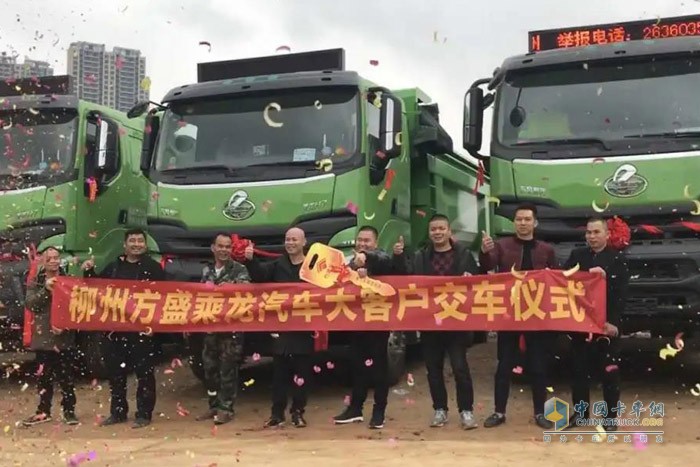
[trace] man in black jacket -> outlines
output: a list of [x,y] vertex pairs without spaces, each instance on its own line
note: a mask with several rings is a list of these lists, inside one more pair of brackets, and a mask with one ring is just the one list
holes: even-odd
[[[154,373],[154,359],[156,351],[153,336],[135,332],[111,332],[106,335],[103,341],[103,352],[107,369],[109,373],[111,397],[110,416],[100,422],[100,426],[108,426],[125,422],[128,415],[127,388],[127,379],[129,368],[133,368],[137,378],[137,410],[132,428],[141,428],[150,425],[156,400],[156,383]],[[149,281],[165,281],[165,274],[160,264],[147,255],[146,233],[140,229],[132,229],[125,232],[124,250],[125,255],[110,263],[98,275],[95,271],[95,265],[93,257],[83,263],[84,276],[111,279]]]
[[615,249],[608,245],[609,233],[605,220],[591,217],[586,226],[586,240],[589,246],[573,250],[565,265],[566,270],[579,264],[580,270],[602,275],[606,280],[607,291],[606,302],[607,316],[603,336],[596,336],[587,343],[587,335],[580,333],[572,333],[572,371],[573,375],[572,396],[575,411],[570,420],[569,427],[576,427],[580,419],[589,417],[589,376],[592,369],[601,380],[604,399],[606,403],[605,424],[604,428],[608,431],[615,431],[617,427],[614,422],[620,397],[619,380],[619,333],[620,317],[625,305],[629,280],[629,271],[624,253]]
[[[369,429],[381,429],[384,425],[389,388],[388,359],[388,349],[389,331],[355,331],[350,333],[350,348],[352,365],[353,385],[350,405],[339,415],[334,418],[334,424],[345,424],[363,421],[363,406],[366,399],[371,381],[374,381],[374,405],[371,419],[369,425]],[[358,231],[355,244],[355,255],[350,264],[351,268],[357,270],[361,277],[389,275],[396,274],[395,260],[384,251],[377,248],[378,232],[373,226],[363,226]],[[403,240],[401,239],[394,247],[395,252],[399,247],[403,253]]]
[[[292,387],[292,405],[290,411],[293,425],[299,429],[308,425],[303,417],[308,397],[308,388],[311,378],[311,355],[314,350],[313,333],[304,331],[298,332],[282,332],[273,334],[273,388],[271,417],[265,422],[265,427],[274,427],[283,425],[285,420],[284,412],[288,403],[288,391]],[[253,282],[301,282],[299,275],[300,269],[305,257],[304,249],[306,244],[305,233],[301,228],[290,228],[285,235],[285,255],[273,261],[263,263],[255,258],[252,243],[245,250],[246,266]]]
[[[426,331],[421,333],[430,391],[435,412],[430,427],[443,427],[447,422],[448,403],[443,371],[444,367],[445,353],[449,357],[456,384],[457,402],[461,424],[464,429],[472,429],[477,427],[473,412],[474,391],[466,355],[468,347],[473,339],[473,333],[464,331]],[[466,244],[451,241],[452,234],[448,218],[441,214],[436,214],[429,220],[429,244],[421,250],[417,251],[412,261],[406,264],[406,273],[418,275],[456,276],[478,274],[480,268]]]

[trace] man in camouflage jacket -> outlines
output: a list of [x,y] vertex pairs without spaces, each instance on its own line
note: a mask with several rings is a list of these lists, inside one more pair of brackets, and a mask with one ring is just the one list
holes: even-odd
[[[220,425],[230,422],[233,418],[235,401],[239,384],[239,373],[240,365],[243,359],[243,332],[220,332],[207,334],[204,338],[202,358],[205,376],[205,382],[209,399],[209,408],[204,414],[197,418],[198,421],[209,420],[213,419],[215,424]],[[220,234],[215,237],[211,247],[214,257],[214,262],[206,265],[203,270],[201,282],[217,285],[228,283],[250,283],[250,278],[247,268],[243,265],[231,259],[232,239],[225,234]]]

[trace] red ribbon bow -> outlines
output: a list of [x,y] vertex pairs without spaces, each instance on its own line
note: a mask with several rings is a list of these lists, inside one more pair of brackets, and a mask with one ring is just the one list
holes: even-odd
[[612,247],[619,250],[623,250],[629,246],[631,237],[630,229],[626,222],[617,216],[614,216],[612,219],[608,219],[607,223],[609,234],[610,234],[608,242]]
[[[238,236],[236,233],[231,236],[232,243],[231,256],[233,260],[240,262],[246,262],[245,253],[246,248],[253,243],[248,239],[243,238]],[[271,258],[276,258],[281,256],[281,254],[269,252],[255,248],[254,249],[254,254],[260,256]]]

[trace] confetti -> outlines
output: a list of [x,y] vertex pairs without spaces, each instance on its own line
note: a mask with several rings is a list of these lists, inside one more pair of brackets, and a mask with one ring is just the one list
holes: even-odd
[[152,336],[153,334],[153,330],[151,327],[147,327],[147,330],[144,332],[139,332],[139,335],[146,336]]
[[516,271],[514,265],[512,265],[511,270],[511,275],[521,280],[525,278],[527,274],[527,272],[523,273]]
[[679,351],[680,350],[673,348],[670,344],[666,344],[666,348],[662,348],[659,352],[659,356],[662,360],[666,360],[668,356],[672,357],[676,357],[675,356]]
[[684,197],[689,199],[692,198],[689,191],[690,185],[685,185],[684,188],[683,193]]
[[377,213],[367,214],[366,211],[363,215],[364,219],[369,221],[374,219],[376,214]]
[[[695,387],[690,389],[690,392],[692,395],[697,397],[700,396],[700,383],[697,383]],[[698,390],[697,392],[695,389],[696,387]]]
[[400,132],[395,135],[394,141],[397,147],[402,145],[402,137],[403,133],[401,132]]
[[700,201],[696,200],[692,200],[695,206],[695,209],[690,212],[693,215],[700,215]]
[[21,392],[23,392],[27,390],[29,386],[29,384],[25,382],[21,389]]
[[252,356],[252,360],[257,362],[258,361],[262,358],[261,357],[259,353],[253,353]]
[[422,217],[425,217],[426,215],[425,211],[417,209],[415,212],[417,212],[415,213]]
[[386,189],[382,189],[377,198],[379,201],[383,201],[386,194],[387,194],[387,190]]
[[610,203],[606,202],[604,207],[602,207],[602,208],[598,206],[595,200],[593,201],[592,201],[591,205],[594,211],[601,213],[608,209]]
[[291,48],[290,47],[286,45],[282,45],[282,46],[277,47],[275,51],[278,52],[284,51],[288,52],[291,52]]
[[329,361],[325,363],[327,364],[326,365],[327,369],[331,370],[335,368],[335,367],[334,363],[333,363]]
[[436,325],[441,326],[442,324],[442,320],[439,316],[435,315],[434,318]]
[[386,154],[383,152],[379,150],[377,150],[375,154],[378,158],[383,159],[387,158],[386,157]]
[[610,364],[612,365],[608,365],[605,367],[605,371],[609,373],[613,371],[618,371],[619,369],[618,365]]
[[283,126],[283,122],[277,122],[272,119],[269,114],[269,111],[273,109],[277,111],[277,112],[281,112],[281,107],[277,102],[272,102],[266,106],[264,110],[263,115],[264,120],[269,127],[279,128]]
[[321,160],[320,160],[315,163],[317,170],[325,172],[330,172],[333,168],[333,162],[330,158],[326,158]]
[[37,370],[35,374],[37,376],[41,376],[43,373],[44,369],[44,365],[43,363],[39,365]]
[[300,387],[304,385],[305,381],[304,378],[297,377],[296,374],[294,378],[294,383],[298,386]]
[[6,425],[4,428],[4,433],[8,433],[9,432],[11,428],[10,429],[10,425]]
[[367,367],[371,367],[373,364],[373,360],[371,359],[367,359],[365,362],[365,366]]
[[321,110],[323,106],[322,107],[322,103],[318,100],[317,99],[314,103],[314,105],[317,110]]
[[642,441],[641,436],[640,434],[635,433],[633,436],[633,446],[635,450],[642,451],[646,449],[647,449],[647,447],[646,443]]
[[97,238],[98,234],[98,232],[97,231],[93,231],[88,234],[90,238]]
[[413,387],[415,383],[412,373],[408,373],[407,376],[407,384],[409,387]]
[[523,368],[521,366],[517,366],[512,369],[512,372],[515,374],[521,375],[523,372]]
[[350,201],[348,201],[346,205],[346,209],[356,216],[358,209],[357,205]]
[[178,358],[174,358],[171,363],[171,368],[181,367],[183,366],[182,361]]
[[149,91],[151,86],[151,79],[148,77],[146,77],[141,80],[140,85],[141,89],[142,89],[145,91]]
[[261,208],[262,208],[264,212],[267,212],[269,210],[273,203],[271,200],[267,200],[262,203]]
[[318,374],[319,373],[323,370],[318,366],[316,364],[313,368],[313,371]]
[[163,371],[165,375],[166,374],[173,374],[176,372],[173,369],[167,368]]
[[207,46],[208,48],[208,52],[211,52],[211,46],[210,42],[206,41],[200,41],[198,45],[203,46]]
[[244,382],[244,385],[247,387],[249,387],[253,385],[255,381],[253,378],[252,378],[247,381]]
[[580,267],[581,266],[577,263],[574,267],[570,269],[563,272],[563,274],[565,277],[569,277],[573,275],[575,273],[579,271]]
[[344,400],[343,402],[345,406],[349,406],[351,402],[351,397],[349,395],[345,395]]
[[183,416],[188,416],[190,413],[187,409],[182,406],[180,402],[177,402],[176,408],[178,415]]
[[684,342],[682,338],[683,336],[683,332],[680,332],[675,336],[674,341],[675,346],[679,351],[683,349],[684,347]]
[[371,59],[369,62],[369,64],[373,66],[377,66],[379,65],[379,61],[374,59]]

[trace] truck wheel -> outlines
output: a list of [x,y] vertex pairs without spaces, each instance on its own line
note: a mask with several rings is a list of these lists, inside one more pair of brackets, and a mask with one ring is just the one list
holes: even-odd
[[109,376],[105,363],[101,344],[102,338],[102,334],[98,332],[87,332],[82,335],[78,345],[79,355],[79,360],[82,374],[89,377],[101,379],[107,379]]
[[405,337],[402,332],[391,332],[390,335],[388,345],[388,366],[389,382],[390,386],[394,386],[400,381],[401,381],[406,371],[406,346]]

